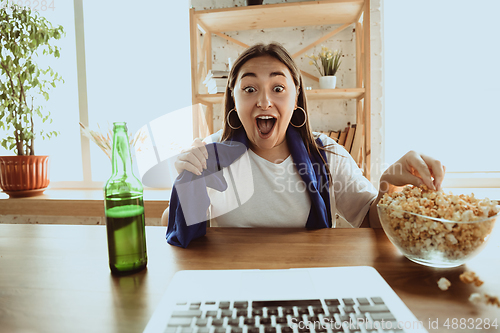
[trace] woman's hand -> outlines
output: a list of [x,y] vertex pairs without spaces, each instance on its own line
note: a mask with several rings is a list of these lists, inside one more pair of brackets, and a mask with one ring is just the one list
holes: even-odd
[[190,148],[182,151],[178,156],[174,164],[179,175],[182,171],[186,170],[196,175],[200,175],[207,166],[206,161],[208,157],[208,153],[204,142],[199,139],[195,139],[192,144]]
[[416,153],[415,151],[410,151],[385,171],[380,180],[380,192],[388,192],[390,185],[397,186],[403,186],[409,184],[420,186],[424,183],[430,190],[440,190],[445,173],[445,168],[440,161],[425,155]]
[[372,203],[368,214],[361,226],[370,226],[373,228],[381,228],[379,217],[377,211],[377,205],[379,201],[385,193],[393,191],[395,187],[411,184],[417,186],[424,184],[431,190],[440,190],[445,173],[445,168],[440,161],[425,155],[416,153],[415,151],[410,151],[387,169],[383,174],[380,179],[379,195]]

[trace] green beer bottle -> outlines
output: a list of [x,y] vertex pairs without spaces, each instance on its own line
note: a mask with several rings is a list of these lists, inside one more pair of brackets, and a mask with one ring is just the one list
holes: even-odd
[[126,123],[115,121],[113,131],[112,168],[112,174],[105,186],[105,209],[109,263],[112,273],[121,275],[135,273],[145,268],[147,264],[147,258],[144,209],[143,198],[143,187],[141,183],[134,175],[132,169],[132,162]]

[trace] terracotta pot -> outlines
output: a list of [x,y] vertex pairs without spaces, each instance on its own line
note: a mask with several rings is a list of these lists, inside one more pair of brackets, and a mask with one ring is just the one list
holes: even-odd
[[9,194],[10,197],[20,197],[40,195],[49,184],[49,156],[0,156],[0,186],[5,193]]

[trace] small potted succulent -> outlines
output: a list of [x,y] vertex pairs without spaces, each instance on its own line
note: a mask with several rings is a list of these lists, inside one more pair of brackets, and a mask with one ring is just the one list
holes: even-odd
[[9,134],[5,137],[0,138],[0,144],[7,150],[12,152],[17,156],[0,156],[0,188],[12,197],[39,195],[49,184],[48,156],[35,156],[35,138],[48,138],[58,135],[56,131],[45,131],[37,129],[40,123],[51,123],[50,112],[44,111],[42,105],[37,105],[37,98],[42,97],[48,101],[50,87],[55,87],[57,82],[63,79],[49,67],[45,69],[39,68],[34,59],[41,50],[44,55],[50,55],[57,58],[61,55],[59,48],[50,44],[52,40],[59,39],[63,36],[64,31],[62,26],[55,27],[42,16],[28,7],[21,7],[14,3],[4,0],[0,0],[0,128]]
[[336,74],[339,68],[341,63],[342,51],[337,50],[333,51],[326,47],[322,45],[321,52],[317,55],[307,55],[307,57],[311,59],[309,63],[311,65],[315,65],[321,76],[319,80],[321,89],[334,89],[336,86]]

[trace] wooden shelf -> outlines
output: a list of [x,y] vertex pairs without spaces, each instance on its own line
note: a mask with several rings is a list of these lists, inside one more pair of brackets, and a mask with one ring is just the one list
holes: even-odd
[[[49,189],[45,191],[43,195],[26,198],[8,198],[7,194],[0,192],[0,215],[26,215],[49,216],[100,216],[104,217],[104,210],[103,193],[102,189],[93,190],[91,189]],[[170,195],[170,190],[152,190],[146,189],[144,192],[145,218],[160,218],[164,210],[168,207]]]
[[205,104],[206,108],[202,113],[193,118],[193,138],[200,137],[205,137],[207,133],[213,133],[213,104],[222,104],[224,98],[224,94],[201,94],[201,83],[212,68],[213,57],[212,50],[212,35],[216,35],[236,45],[246,48],[247,44],[230,35],[224,33],[248,30],[315,26],[340,25],[316,40],[307,40],[308,45],[301,45],[301,49],[291,56],[295,58],[314,47],[324,42],[345,29],[351,29],[354,24],[352,43],[355,44],[356,78],[356,83],[351,85],[357,88],[339,89],[322,89],[306,90],[307,100],[355,100],[356,122],[364,135],[358,149],[351,153],[355,161],[364,168],[365,176],[370,180],[371,146],[371,102],[370,81],[371,77],[370,62],[370,0],[317,0],[309,1],[203,10],[190,9],[191,74],[192,82],[192,104]]
[[[315,89],[306,91],[307,100],[337,99],[355,99],[362,98],[364,94],[365,90],[364,88],[352,88],[348,89]],[[196,95],[196,99],[203,103],[222,103],[223,101],[224,94],[220,93],[216,94],[200,94]]]
[[306,90],[306,95],[308,100],[331,99],[355,99],[362,98],[365,92],[365,88],[356,88],[342,89],[320,89]]
[[205,103],[218,104],[223,102],[224,93],[218,93],[216,94],[197,94],[195,97],[196,100],[198,100],[198,102]]
[[206,10],[196,11],[195,15],[203,29],[207,29],[211,32],[236,31],[245,30],[298,26],[302,26],[342,24],[355,22],[363,8],[364,0],[325,0],[321,1],[313,1],[297,3],[274,4]]

